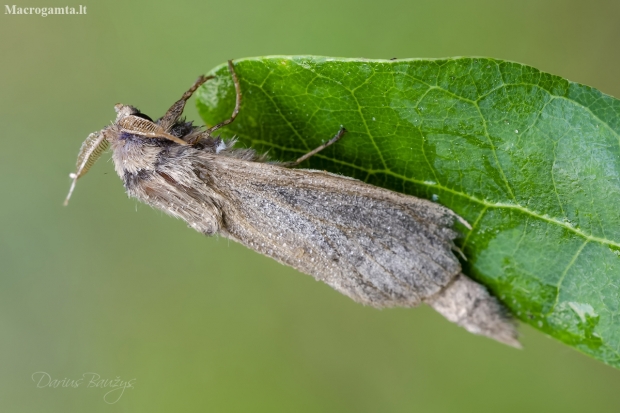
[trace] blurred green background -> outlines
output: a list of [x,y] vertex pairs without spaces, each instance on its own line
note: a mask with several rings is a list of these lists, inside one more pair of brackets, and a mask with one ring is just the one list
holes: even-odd
[[[86,2],[87,16],[0,16],[0,140],[1,229],[0,244],[0,411],[5,412],[210,412],[232,411],[361,412],[465,412],[580,411],[617,412],[620,407],[620,373],[563,345],[524,325],[520,328],[525,349],[518,351],[470,334],[449,323],[428,308],[379,310],[362,307],[313,279],[226,240],[201,236],[177,221],[127,198],[110,162],[101,161],[79,184],[69,207],[62,206],[79,146],[85,137],[114,119],[114,103],[134,104],[151,116],[160,116],[199,75],[230,58],[277,54],[304,54],[374,58],[476,55],[518,61],[620,97],[619,1],[385,1],[321,0],[310,2],[262,1],[184,1],[173,2]],[[136,380],[115,404],[107,404],[101,388],[37,388],[30,375],[44,370],[54,379],[77,379],[89,371],[107,379]],[[43,0],[15,6],[66,6]],[[196,109],[190,104],[187,118],[198,119]]]

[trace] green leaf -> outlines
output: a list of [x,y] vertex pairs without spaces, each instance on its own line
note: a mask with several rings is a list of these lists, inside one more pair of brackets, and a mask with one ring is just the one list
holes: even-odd
[[[617,209],[620,204],[620,101],[593,89],[521,64],[484,58],[382,60],[340,59],[302,56],[243,59],[234,62],[244,96],[240,116],[222,134],[227,137],[238,135],[241,144],[268,151],[272,159],[293,160],[332,137],[343,124],[350,132],[339,142],[310,159],[303,167],[328,170],[404,193],[435,200],[457,212],[472,224],[473,230],[460,229],[463,235],[460,244],[468,258],[463,271],[490,288],[521,320],[610,365],[620,368],[620,218]],[[209,126],[229,117],[235,102],[234,88],[225,64],[213,70],[218,77],[205,85],[198,93],[198,109]]]

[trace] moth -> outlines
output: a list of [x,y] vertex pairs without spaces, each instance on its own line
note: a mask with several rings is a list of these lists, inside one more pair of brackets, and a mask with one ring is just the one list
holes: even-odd
[[312,276],[358,302],[375,307],[413,307],[425,302],[449,320],[476,334],[484,335],[511,346],[519,347],[515,324],[507,311],[484,287],[463,274],[454,243],[457,233],[453,228],[456,219],[468,224],[451,210],[433,202],[379,188],[351,178],[317,170],[295,168],[306,159],[339,140],[347,131],[342,127],[331,140],[293,162],[274,162],[252,149],[235,148],[235,139],[224,141],[213,133],[234,121],[241,106],[241,89],[233,64],[229,60],[228,67],[236,89],[236,104],[231,117],[210,128],[194,126],[181,117],[186,103],[199,86],[215,76],[202,76],[156,121],[132,106],[120,104],[115,105],[117,117],[111,125],[89,135],[81,147],[66,204],[76,184],[109,145],[112,149],[112,159],[128,195],[187,222],[189,226],[206,235],[218,234]]

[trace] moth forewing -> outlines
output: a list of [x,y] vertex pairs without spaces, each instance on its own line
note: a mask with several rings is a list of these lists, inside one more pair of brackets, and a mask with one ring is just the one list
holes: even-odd
[[100,153],[104,140],[111,143],[115,168],[129,195],[185,221],[193,228],[207,235],[220,234],[308,274],[361,303],[375,307],[414,306],[422,302],[429,304],[448,319],[474,333],[484,335],[515,347],[519,346],[514,323],[502,305],[482,286],[462,274],[453,242],[457,234],[452,227],[456,218],[468,224],[450,210],[436,203],[372,186],[353,179],[321,171],[291,168],[342,137],[344,127],[331,140],[293,162],[271,163],[251,149],[235,149],[233,140],[226,142],[212,136],[212,132],[232,122],[239,111],[241,100],[240,85],[230,61],[229,68],[237,91],[235,108],[231,117],[208,129],[199,128],[179,118],[185,103],[196,89],[210,77],[202,77],[155,123],[133,106],[116,105],[117,119],[113,125],[89,137],[82,148],[74,181],[85,172]]
[[454,219],[454,214],[442,206],[420,199],[399,194],[355,180],[320,171],[287,169],[274,165],[243,161],[221,156],[211,160],[212,175],[218,177],[209,184],[219,193],[225,194],[226,202],[222,204],[223,214],[226,218],[222,232],[249,247],[267,255],[325,282],[359,302],[377,307],[413,306],[436,293],[460,272],[460,264],[451,250],[456,233],[450,228]]

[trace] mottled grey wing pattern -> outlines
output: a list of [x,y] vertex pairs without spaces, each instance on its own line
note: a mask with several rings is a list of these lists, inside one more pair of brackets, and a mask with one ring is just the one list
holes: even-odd
[[455,216],[450,210],[428,201],[369,186],[359,181],[319,171],[297,170],[218,156],[210,160],[212,181],[208,184],[226,195],[227,199],[222,206],[223,226],[221,233],[320,280],[359,302],[377,307],[414,306],[425,298],[437,293],[460,273],[461,266],[452,251],[452,241],[456,234],[451,228]]

